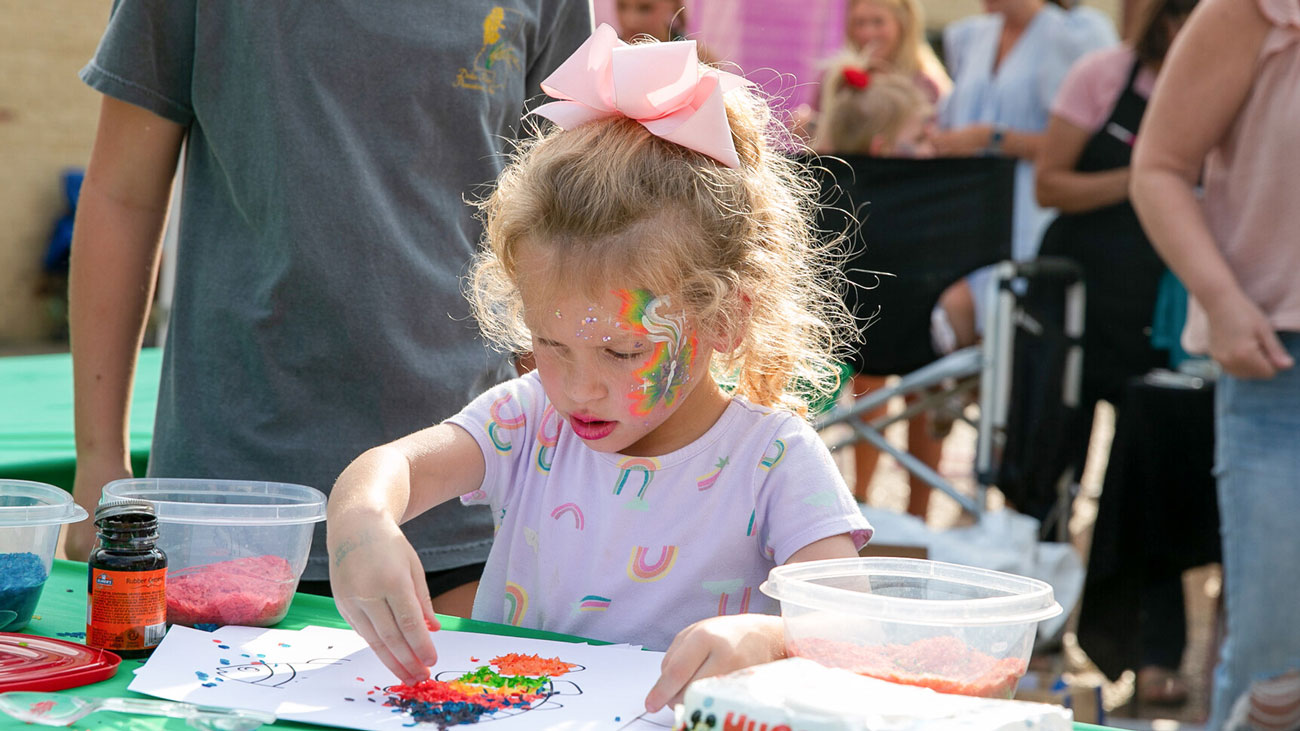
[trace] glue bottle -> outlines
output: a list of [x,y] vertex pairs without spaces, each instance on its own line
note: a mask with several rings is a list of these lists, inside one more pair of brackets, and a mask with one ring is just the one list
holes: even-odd
[[103,502],[95,510],[95,524],[98,530],[99,545],[88,557],[88,596],[86,646],[109,650],[125,658],[146,657],[161,642],[166,630],[165,590],[167,558],[155,545],[158,538],[156,513],[152,503],[144,500],[125,499]]

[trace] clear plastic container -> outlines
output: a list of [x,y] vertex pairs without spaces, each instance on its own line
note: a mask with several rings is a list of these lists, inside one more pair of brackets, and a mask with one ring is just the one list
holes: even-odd
[[788,653],[888,681],[931,688],[941,692],[995,698],[1011,698],[1029,660],[1038,623],[1062,612],[1046,582],[995,571],[916,559],[860,558],[796,563],[774,568],[760,590],[780,601]]
[[77,522],[87,517],[86,511],[74,503],[70,494],[60,488],[42,483],[19,480],[0,480],[0,632],[16,632],[27,625],[35,609],[52,564],[60,529],[63,524]]
[[168,557],[167,603],[169,623],[190,626],[230,625],[269,626],[281,621],[287,612],[308,557],[314,524],[326,518],[326,496],[315,488],[284,483],[168,478],[117,480],[105,486],[102,499],[135,498],[152,501],[158,514],[159,546]]

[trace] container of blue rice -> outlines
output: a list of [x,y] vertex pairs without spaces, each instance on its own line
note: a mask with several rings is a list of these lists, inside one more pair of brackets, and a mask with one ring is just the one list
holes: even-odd
[[51,567],[61,526],[88,518],[86,511],[74,503],[70,495],[58,487],[31,481],[0,479],[0,632],[16,632],[25,627],[32,617]]

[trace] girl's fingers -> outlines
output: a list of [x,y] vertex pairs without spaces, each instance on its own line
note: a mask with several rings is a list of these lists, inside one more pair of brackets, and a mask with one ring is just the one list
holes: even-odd
[[[372,624],[380,644],[391,653],[401,671],[398,675],[408,685],[428,678],[428,665],[421,658],[433,656],[433,647],[424,623],[423,614],[411,597],[395,608],[390,600],[376,599],[363,600],[367,615]],[[419,654],[410,642],[417,637],[424,640],[424,655]]]
[[[418,559],[412,561],[411,570],[411,579],[414,585],[424,621],[425,629],[429,631],[436,631],[440,629],[441,625],[433,609],[426,576]],[[429,644],[430,654],[421,649],[419,640],[417,638],[416,647],[417,655],[430,660],[427,665],[435,664],[437,656],[430,639]]]
[[385,667],[401,680],[405,677],[404,669],[401,665],[382,643],[372,624],[366,616],[365,612],[359,609],[355,611],[344,612],[340,603],[340,612],[348,623],[367,643]]
[[690,627],[678,635],[667,653],[661,666],[661,676],[647,696],[645,702],[646,711],[655,712],[683,694],[686,687],[696,676],[708,657],[708,642],[677,641],[690,631]]

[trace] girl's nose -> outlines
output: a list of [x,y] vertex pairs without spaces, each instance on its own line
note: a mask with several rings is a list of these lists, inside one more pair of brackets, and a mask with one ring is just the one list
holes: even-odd
[[568,397],[575,403],[586,403],[598,400],[604,397],[607,391],[602,380],[594,369],[575,364],[570,367],[566,381],[566,389]]

